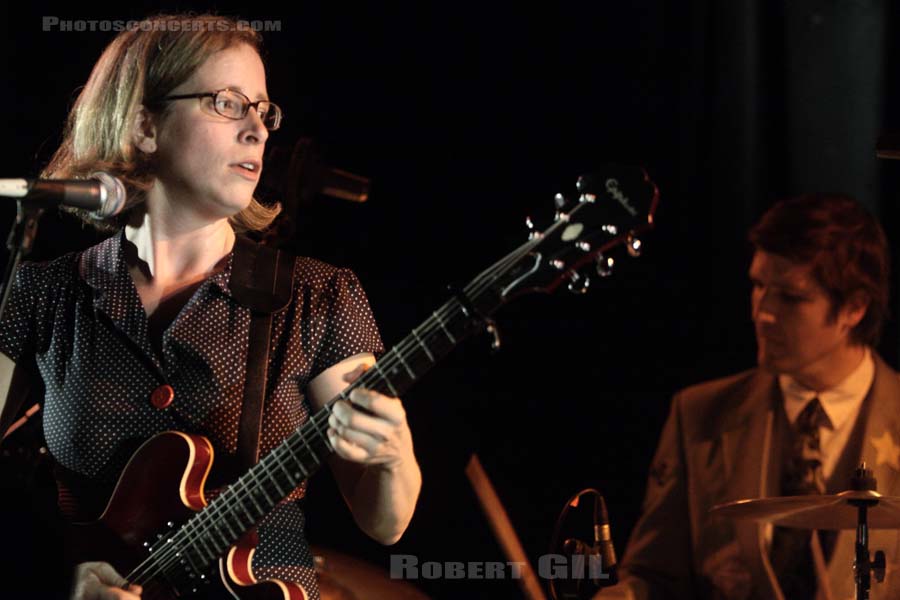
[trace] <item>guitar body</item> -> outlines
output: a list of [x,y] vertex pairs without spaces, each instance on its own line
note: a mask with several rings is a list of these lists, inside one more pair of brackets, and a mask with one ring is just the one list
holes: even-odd
[[[133,571],[152,553],[144,543],[151,545],[206,506],[204,486],[213,462],[214,453],[211,444],[205,437],[177,432],[165,432],[155,436],[143,444],[131,458],[122,473],[103,513],[95,523],[73,524],[67,537],[67,563],[74,564],[89,561],[108,561],[124,576]],[[237,598],[243,600],[305,600],[308,596],[300,584],[275,580],[257,581],[252,572],[251,563],[255,547],[255,535],[244,535],[204,578],[209,583],[197,582],[197,596],[201,598]],[[156,598],[177,598],[177,594],[163,581],[140,582],[145,588],[145,596]]]

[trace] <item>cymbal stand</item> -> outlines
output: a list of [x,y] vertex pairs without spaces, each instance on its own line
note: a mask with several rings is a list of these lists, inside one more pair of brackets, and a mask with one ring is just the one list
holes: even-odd
[[[855,558],[853,566],[857,600],[869,600],[872,573],[879,583],[883,582],[885,573],[886,563],[884,551],[876,550],[874,559],[870,558],[869,548],[867,514],[868,508],[878,504],[878,499],[858,499],[848,500],[848,503],[858,508],[858,522],[856,531]],[[851,483],[851,488],[855,490],[876,491],[877,484],[871,470],[867,469],[864,461],[857,469]]]

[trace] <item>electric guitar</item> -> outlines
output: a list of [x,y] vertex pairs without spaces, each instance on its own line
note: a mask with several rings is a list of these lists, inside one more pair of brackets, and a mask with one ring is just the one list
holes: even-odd
[[144,586],[144,598],[175,598],[200,593],[242,599],[302,600],[308,596],[300,584],[276,580],[257,581],[251,570],[253,527],[298,485],[318,470],[333,451],[326,435],[332,404],[358,386],[398,397],[465,338],[484,327],[494,334],[494,345],[500,344],[490,316],[502,305],[527,292],[552,292],[564,283],[574,292],[586,291],[589,280],[581,269],[589,265],[601,276],[610,275],[614,260],[611,251],[623,244],[633,257],[641,253],[641,234],[652,227],[659,197],[657,188],[641,168],[612,165],[601,172],[578,178],[576,202],[557,194],[555,222],[541,232],[531,228],[529,240],[478,275],[346,389],[236,481],[207,503],[203,488],[213,462],[213,449],[206,437],[178,432],[163,432],[146,441],[128,462],[100,519],[92,525],[75,525],[74,538],[100,547],[82,553],[77,561],[102,560],[112,563],[130,582]]

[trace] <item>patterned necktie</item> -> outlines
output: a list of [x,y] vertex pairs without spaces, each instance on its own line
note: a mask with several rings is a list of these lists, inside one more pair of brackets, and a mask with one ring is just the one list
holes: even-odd
[[[781,481],[781,493],[785,496],[792,496],[825,493],[825,488],[819,430],[831,424],[818,399],[813,397],[799,415],[792,429],[791,442],[784,457]],[[786,600],[813,600],[816,592],[816,579],[810,547],[811,530],[775,526],[770,555],[772,565]]]

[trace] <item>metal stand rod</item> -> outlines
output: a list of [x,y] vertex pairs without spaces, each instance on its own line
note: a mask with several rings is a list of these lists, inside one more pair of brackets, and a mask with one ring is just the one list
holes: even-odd
[[[27,203],[21,200],[17,201],[17,216],[7,239],[7,246],[9,250],[7,265],[0,284],[3,288],[0,292],[0,320],[2,320],[10,295],[16,270],[22,258],[29,254],[37,233],[38,221],[43,209],[31,203]],[[4,437],[9,427],[19,413],[26,398],[24,394],[11,394],[5,399],[0,398],[0,442]]]
[[850,500],[850,504],[858,508],[858,523],[855,547],[854,576],[856,587],[856,599],[861,600],[868,600],[870,592],[873,574],[876,581],[883,582],[886,569],[886,560],[884,552],[879,550],[874,553],[874,558],[870,555],[869,546],[868,509],[878,504],[878,499]]
[[30,251],[37,233],[38,220],[44,210],[29,204],[25,204],[20,199],[17,203],[17,217],[7,240],[7,247],[9,251],[9,256],[2,280],[2,295],[0,295],[0,319],[2,319],[10,293],[14,274],[22,258],[28,255]]
[[855,548],[855,554],[854,571],[856,587],[856,596],[857,600],[869,600],[869,595],[871,584],[871,568],[868,544],[868,534],[867,513],[868,503],[864,501],[862,502],[850,502],[858,507],[858,521]]

